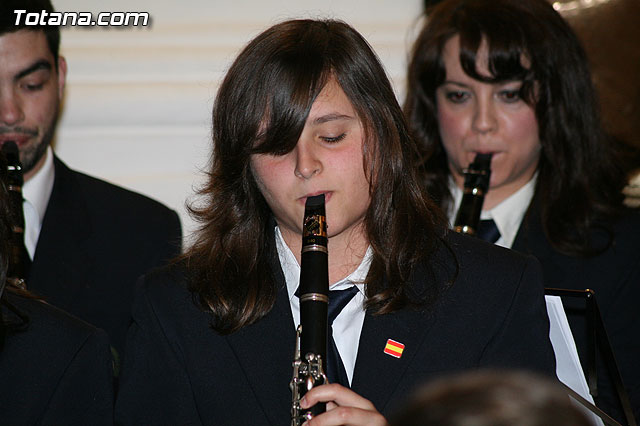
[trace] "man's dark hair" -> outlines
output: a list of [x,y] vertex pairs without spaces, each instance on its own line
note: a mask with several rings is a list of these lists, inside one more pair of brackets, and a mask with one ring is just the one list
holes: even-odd
[[[45,35],[49,49],[54,57],[54,62],[56,66],[58,62],[60,38],[60,30],[58,25],[26,25],[25,20],[26,13],[40,13],[43,11],[50,13],[55,11],[52,4],[49,0],[3,0],[0,4],[0,36],[10,33],[25,29],[33,31],[42,31]],[[20,22],[16,26],[16,15],[15,10],[26,10],[21,16]]]

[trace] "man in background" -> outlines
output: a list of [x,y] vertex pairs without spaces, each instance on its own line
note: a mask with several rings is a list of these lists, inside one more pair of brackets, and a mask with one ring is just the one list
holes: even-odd
[[42,296],[49,302],[108,332],[116,356],[123,351],[125,336],[129,322],[132,288],[139,275],[179,254],[182,229],[177,214],[156,201],[69,169],[55,154],[51,147],[64,89],[67,66],[65,59],[58,55],[60,32],[58,26],[27,26],[24,17],[17,26],[15,10],[30,12],[54,12],[50,0],[5,0],[0,8],[0,145],[13,140],[18,145],[24,176],[25,248],[31,262],[26,279],[27,289]]

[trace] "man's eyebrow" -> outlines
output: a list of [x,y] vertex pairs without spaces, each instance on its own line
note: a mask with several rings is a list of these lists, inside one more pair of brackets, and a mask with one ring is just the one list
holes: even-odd
[[50,62],[46,60],[42,59],[37,61],[33,64],[25,69],[19,72],[14,78],[14,80],[18,80],[25,76],[37,71],[42,70],[51,70],[52,66]]
[[318,117],[314,119],[312,123],[315,125],[322,124],[330,121],[341,120],[351,120],[355,118],[351,116],[343,114],[333,113],[335,114],[329,114]]

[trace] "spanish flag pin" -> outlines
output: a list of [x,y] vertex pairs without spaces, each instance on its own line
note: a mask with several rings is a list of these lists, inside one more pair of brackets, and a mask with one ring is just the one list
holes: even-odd
[[384,353],[388,355],[392,356],[396,358],[400,358],[402,355],[405,345],[391,339],[388,339],[386,345],[384,349]]

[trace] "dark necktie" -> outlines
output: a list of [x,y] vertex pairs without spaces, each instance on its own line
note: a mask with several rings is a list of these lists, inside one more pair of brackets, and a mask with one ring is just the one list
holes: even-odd
[[499,239],[501,235],[493,219],[480,220],[476,234],[478,238],[487,241],[491,243],[495,243]]
[[334,320],[354,296],[359,291],[355,285],[347,289],[330,291],[329,294],[328,319],[328,336],[327,359],[327,364],[326,373],[330,383],[338,383],[349,388],[349,381],[343,364],[333,337],[332,326]]

